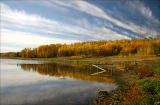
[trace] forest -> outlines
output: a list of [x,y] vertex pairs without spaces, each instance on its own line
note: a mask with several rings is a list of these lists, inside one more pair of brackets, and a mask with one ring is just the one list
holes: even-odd
[[160,55],[160,39],[146,38],[140,38],[138,39],[125,39],[110,41],[90,41],[78,42],[70,44],[59,44],[41,45],[36,48],[25,48],[19,52],[15,52],[1,53],[1,57],[14,57],[33,58],[50,58],[57,57],[76,56],[83,56],[87,57],[102,56],[115,56],[117,55],[124,56],[141,55],[139,56],[156,55]]

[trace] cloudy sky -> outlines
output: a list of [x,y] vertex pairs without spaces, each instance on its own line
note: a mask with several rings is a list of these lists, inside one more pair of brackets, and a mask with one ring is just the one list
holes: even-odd
[[1,8],[1,52],[15,51],[19,51],[24,48],[29,48],[27,47],[33,48],[38,46],[42,44],[61,43],[71,43],[79,41],[104,40],[109,40],[124,39],[144,37],[160,37],[160,0],[133,0],[135,1],[129,0],[90,0],[86,1],[82,0],[48,0],[44,1],[30,0],[1,0],[0,4]]

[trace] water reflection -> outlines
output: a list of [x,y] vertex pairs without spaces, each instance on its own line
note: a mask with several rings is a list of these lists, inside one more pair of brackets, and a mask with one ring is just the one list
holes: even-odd
[[46,63],[44,64],[19,64],[19,65],[23,70],[28,71],[35,71],[43,75],[46,75],[59,77],[61,76],[66,77],[70,77],[76,79],[84,80],[99,81],[103,81],[112,82],[114,81],[110,78],[111,72],[107,72],[99,75],[97,76],[93,76],[90,74],[97,72],[97,68],[91,66],[85,65],[66,64],[62,63]]
[[[113,83],[112,79],[108,77],[109,73],[103,74],[103,76],[91,76],[90,74],[98,70],[94,67],[88,66],[75,65],[71,65],[60,63],[50,63],[46,62],[42,64],[42,61],[40,64],[36,63],[31,64],[31,63],[27,64],[27,62],[19,60],[16,65],[16,60],[7,60],[1,62],[1,77],[0,104],[3,105],[86,105],[89,103],[89,99],[91,99],[95,97],[98,89],[103,90],[110,92],[118,87],[117,86],[117,85]],[[8,63],[10,64],[6,63],[5,62],[10,62]],[[21,63],[25,62],[25,64]]]

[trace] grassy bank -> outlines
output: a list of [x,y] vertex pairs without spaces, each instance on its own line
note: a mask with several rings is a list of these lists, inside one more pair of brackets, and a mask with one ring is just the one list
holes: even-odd
[[137,65],[133,65],[131,61],[131,59],[127,66],[128,70],[129,71],[123,72],[118,72],[117,75],[114,75],[114,79],[118,82],[119,85],[121,85],[121,88],[108,95],[104,96],[102,97],[104,98],[99,97],[93,100],[92,105],[159,105],[160,103],[160,59],[158,58],[150,57],[148,58],[136,58],[137,62]]

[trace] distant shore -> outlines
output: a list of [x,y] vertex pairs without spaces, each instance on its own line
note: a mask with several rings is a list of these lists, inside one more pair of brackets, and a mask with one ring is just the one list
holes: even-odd
[[87,64],[100,63],[100,64],[112,62],[114,63],[115,62],[120,62],[131,61],[135,61],[148,60],[152,60],[156,59],[154,60],[160,59],[160,56],[123,56],[125,57],[120,56],[116,56],[102,57],[83,57],[83,58],[79,56],[72,56],[70,57],[64,57],[48,58],[30,58],[14,57],[1,57],[1,59],[15,59],[30,60],[38,60],[47,61],[51,61],[66,62],[74,63]]

